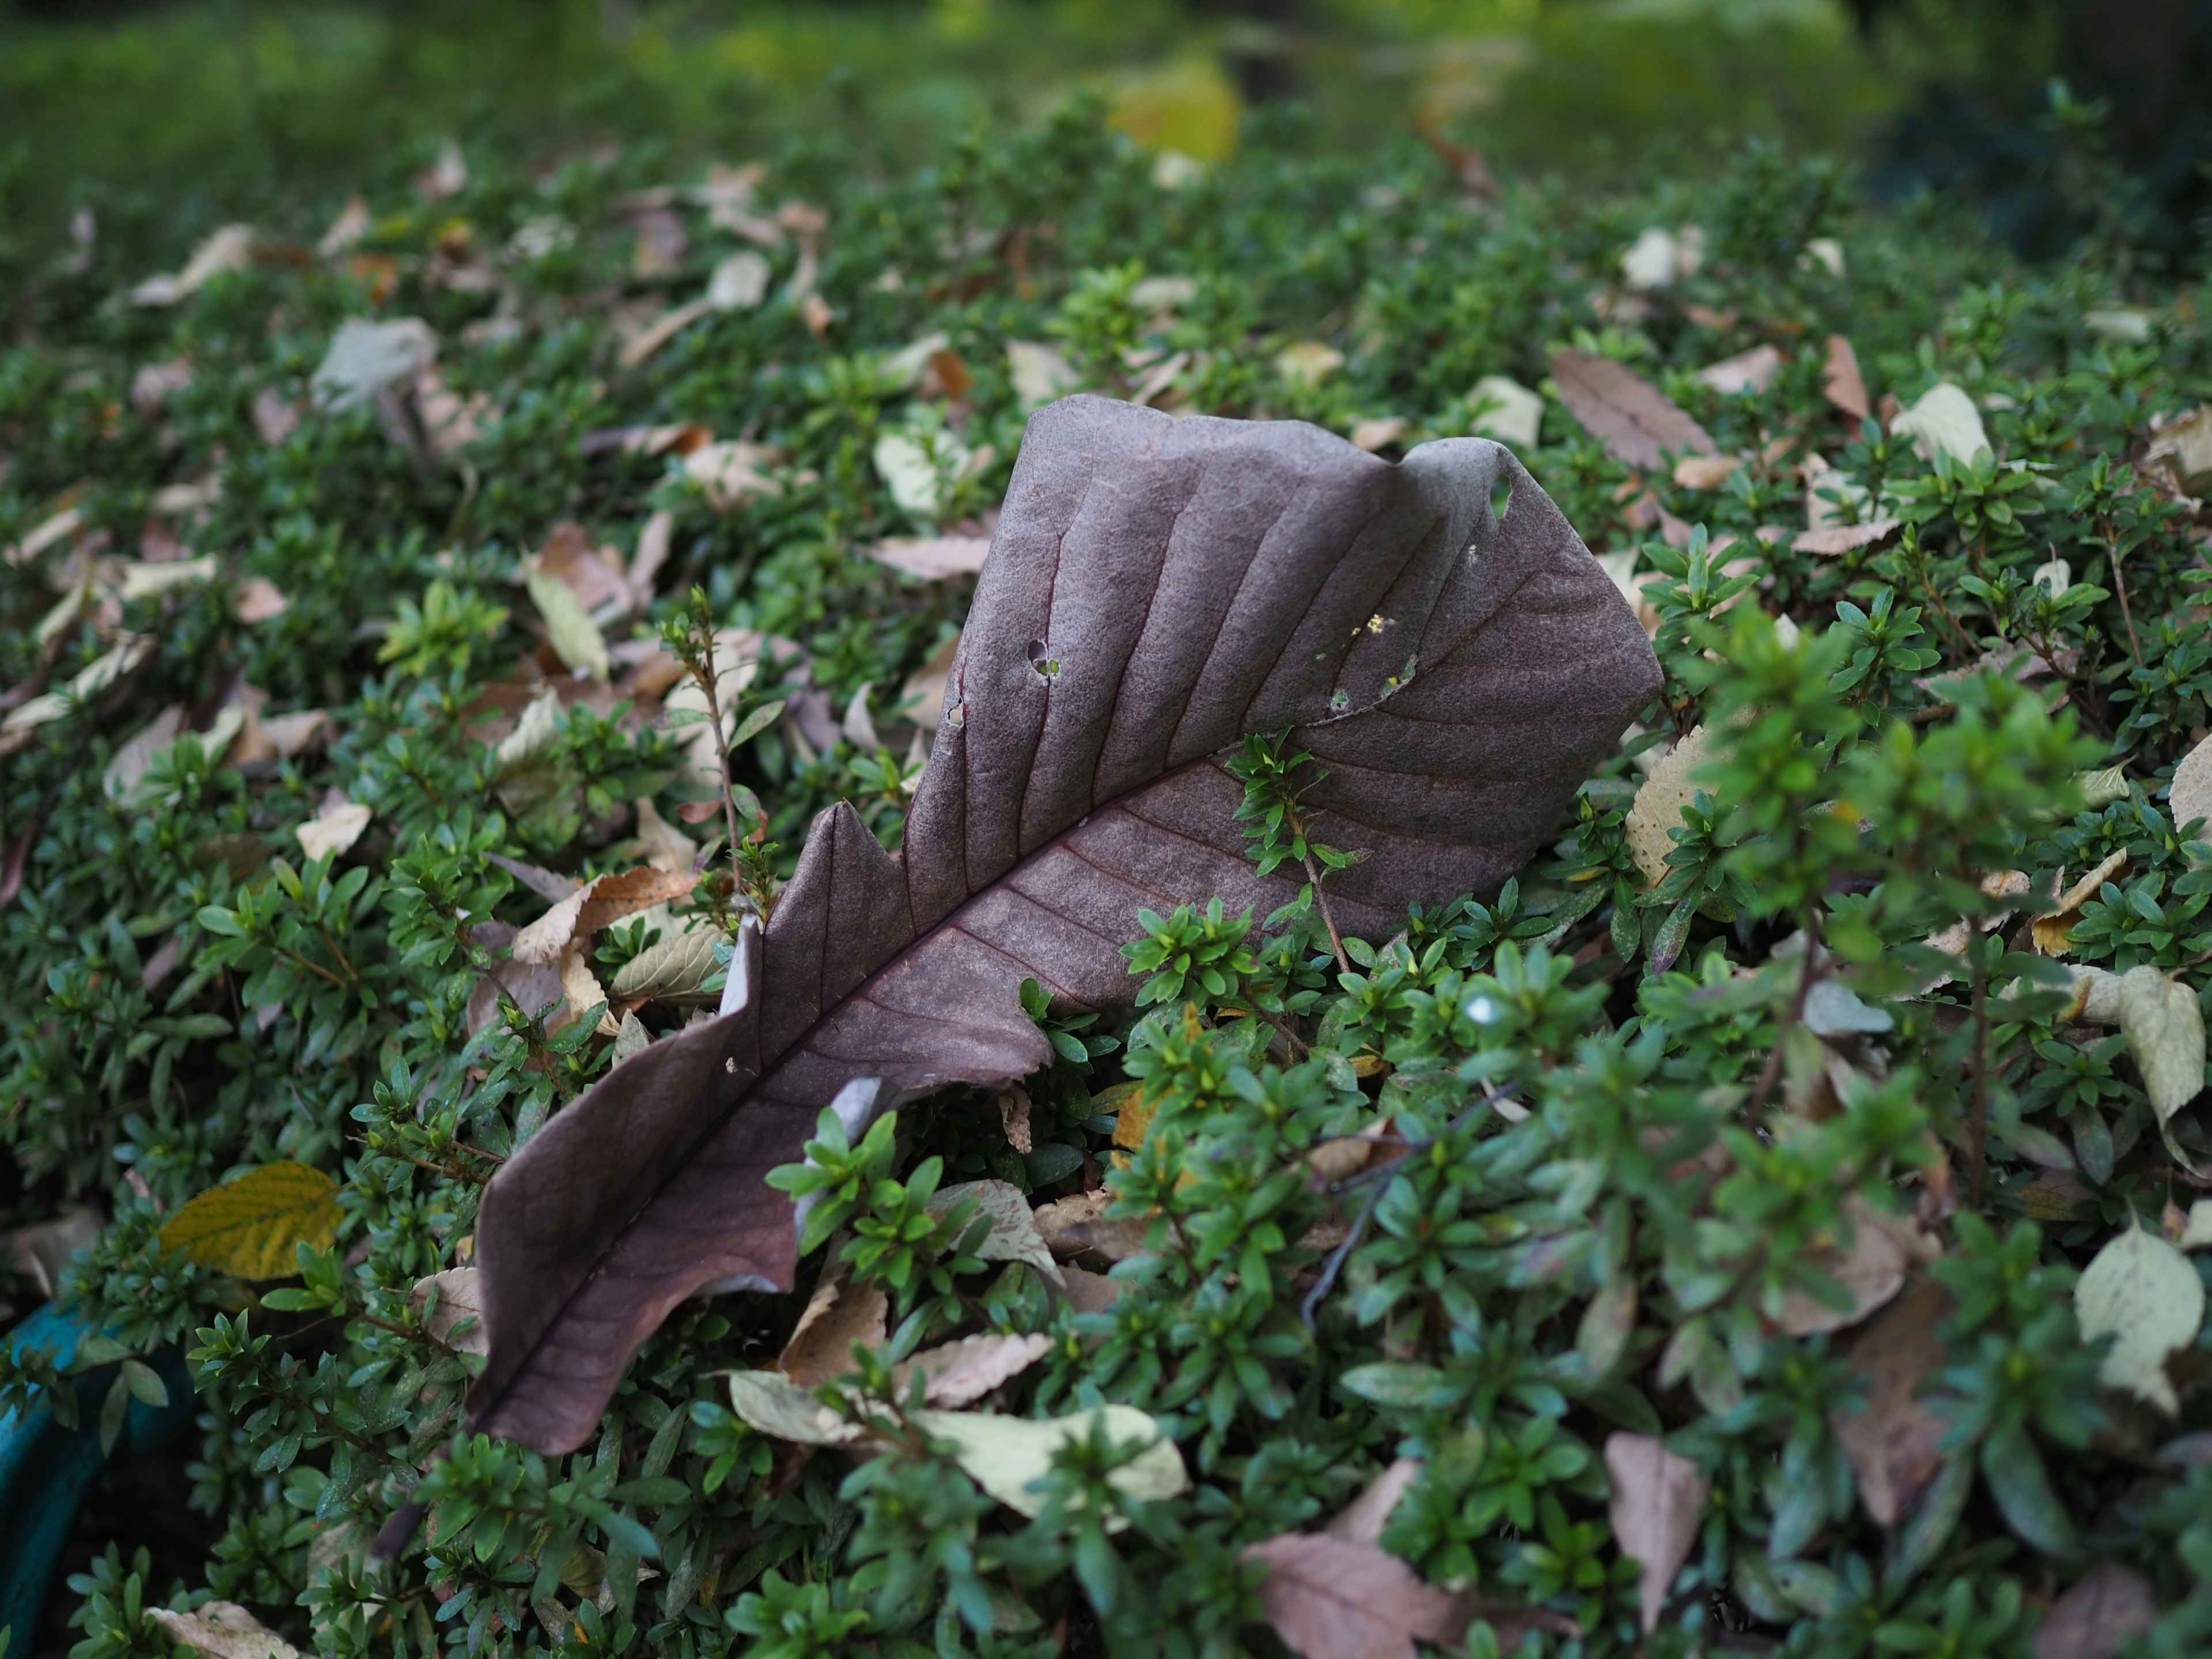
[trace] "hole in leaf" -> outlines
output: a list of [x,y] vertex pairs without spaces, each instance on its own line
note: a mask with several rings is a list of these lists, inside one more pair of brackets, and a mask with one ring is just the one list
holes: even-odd
[[1048,680],[1056,677],[1060,671],[1060,664],[1052,654],[1046,642],[1041,640],[1032,640],[1028,646],[1028,659],[1040,676]]

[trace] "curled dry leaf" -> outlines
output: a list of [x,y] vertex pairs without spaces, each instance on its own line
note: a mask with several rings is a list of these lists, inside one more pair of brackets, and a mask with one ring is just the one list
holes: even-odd
[[181,1612],[159,1607],[149,1608],[145,1615],[162,1630],[172,1643],[187,1647],[212,1659],[300,1659],[297,1648],[259,1623],[247,1609],[230,1601],[210,1600],[194,1611]]
[[2180,1410],[2178,1395],[2166,1370],[2166,1356],[2193,1343],[2203,1320],[2205,1291],[2200,1275],[2180,1250],[2139,1224],[2132,1224],[2102,1248],[2076,1283],[2075,1296],[2077,1321],[2085,1343],[2109,1334],[2116,1339],[2101,1363],[2100,1376],[2106,1386],[2126,1390],[2173,1415]]
[[2069,932],[2079,917],[2082,907],[2100,890],[2106,882],[2126,869],[2130,859],[2125,848],[2112,854],[2058,897],[2052,909],[2033,919],[2030,933],[2036,951],[2046,955],[2063,955],[2069,948]]
[[800,1386],[810,1389],[828,1382],[854,1368],[853,1345],[880,1347],[887,1340],[888,1301],[880,1287],[854,1285],[848,1264],[840,1259],[825,1270],[798,1323],[776,1362],[776,1368]]
[[1675,848],[1668,832],[1683,825],[1681,809],[1692,805],[1698,787],[1694,775],[1715,757],[1706,728],[1700,724],[1667,751],[1641,784],[1625,822],[1628,843],[1636,864],[1648,885],[1656,885],[1668,874],[1667,856]]
[[1941,1465],[1941,1443],[1949,1425],[1922,1399],[1923,1386],[1945,1364],[1946,1352],[1936,1331],[1952,1307],[1948,1292],[1933,1282],[1923,1282],[1901,1297],[1850,1346],[1845,1356],[1852,1371],[1866,1382],[1862,1409],[1839,1409],[1831,1414],[1830,1423],[1852,1468],[1863,1504],[1872,1520],[1885,1527],[1893,1526],[1911,1507]]
[[[465,1266],[450,1268],[419,1280],[410,1291],[410,1300],[419,1309],[428,1304],[434,1290],[435,1304],[428,1311],[424,1324],[432,1338],[459,1352],[480,1355],[488,1352],[478,1297],[477,1267]],[[465,1320],[470,1322],[466,1328],[455,1333]]]
[[[1286,729],[1330,771],[1309,798],[1366,857],[1333,884],[1339,925],[1389,934],[1407,904],[1495,886],[1545,840],[1577,784],[1660,684],[1650,645],[1608,580],[1527,472],[1496,444],[1467,438],[1421,446],[1395,466],[1312,426],[1170,416],[1079,397],[1032,418],[898,854],[887,854],[848,805],[821,814],[769,926],[760,993],[741,1011],[659,1041],[566,1107],[504,1164],[485,1191],[478,1231],[493,1352],[472,1406],[474,1426],[555,1453],[589,1438],[631,1352],[681,1299],[716,1281],[788,1286],[796,1265],[791,1205],[763,1184],[769,1170],[797,1159],[819,1110],[857,1079],[891,1098],[961,1082],[995,1090],[1048,1062],[1049,1049],[1017,994],[1024,977],[1077,1006],[1127,1008],[1136,987],[1118,950],[1136,910],[1207,898],[1263,915],[1297,893],[1287,877],[1255,875],[1234,816],[1243,791],[1223,761],[1246,734]],[[1502,522],[1490,507],[1498,486],[1511,487]]]
[[1717,446],[1700,425],[1655,386],[1618,362],[1579,350],[1564,349],[1553,355],[1550,367],[1559,396],[1575,418],[1618,459],[1631,466],[1650,468],[1660,466],[1669,451],[1712,455]]
[[325,800],[319,806],[316,817],[298,826],[295,832],[304,856],[310,860],[334,857],[347,851],[357,842],[372,819],[372,808],[342,798]]
[[1822,391],[1832,405],[1856,420],[1863,420],[1871,416],[1873,408],[1851,341],[1842,334],[1830,334],[1826,343],[1826,357],[1822,375]]
[[933,1407],[964,1407],[996,1389],[1051,1350],[1051,1340],[1042,1334],[988,1334],[968,1336],[917,1353],[895,1368],[894,1376],[902,1399],[911,1379],[917,1373],[925,1377],[926,1398]]
[[926,539],[893,538],[880,542],[867,549],[870,556],[891,568],[922,579],[934,580],[980,573],[991,547],[988,538],[952,536]]
[[1696,1463],[1669,1451],[1656,1437],[1615,1431],[1605,1443],[1604,1460],[1610,1486],[1609,1512],[1613,1532],[1624,1554],[1639,1562],[1640,1626],[1647,1635],[1656,1629],[1674,1579],[1697,1535],[1701,1513],[1711,1487]]
[[1422,1468],[1418,1461],[1401,1456],[1395,1459],[1344,1510],[1333,1519],[1327,1531],[1332,1535],[1368,1544],[1377,1544],[1392,1512]]
[[647,866],[618,874],[601,876],[585,883],[515,936],[512,951],[516,961],[537,963],[553,963],[574,944],[580,944],[603,927],[654,905],[666,903],[690,893],[697,878],[690,872],[658,870]]
[[2132,1638],[2156,1624],[2160,1611],[2154,1588],[2141,1574],[2117,1562],[2104,1561],[2095,1564],[2057,1599],[2033,1638],[2033,1659],[2118,1659]]

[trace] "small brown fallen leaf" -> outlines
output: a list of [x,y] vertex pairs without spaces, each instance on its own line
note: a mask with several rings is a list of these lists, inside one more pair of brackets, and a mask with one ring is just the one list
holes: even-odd
[[43,1295],[50,1298],[57,1294],[63,1277],[76,1254],[96,1246],[105,1219],[98,1209],[84,1205],[70,1205],[55,1218],[22,1226],[0,1236],[0,1267],[33,1279]]
[[1401,416],[1388,416],[1363,420],[1355,424],[1349,435],[1352,442],[1358,447],[1372,453],[1395,442],[1407,428],[1409,423]]
[[850,1264],[839,1259],[824,1272],[776,1363],[777,1369],[804,1388],[816,1388],[853,1369],[852,1345],[860,1342],[872,1347],[881,1346],[887,1340],[888,1300],[879,1286],[854,1286],[850,1278]]
[[2118,1563],[2107,1560],[2095,1564],[2057,1599],[2032,1640],[2033,1659],[2118,1659],[2132,1637],[2148,1630],[2158,1620],[2160,1611],[2153,1587],[2141,1574]]
[[2030,927],[2034,949],[2045,955],[2063,955],[2069,947],[2068,934],[2083,907],[2109,879],[2127,869],[2128,852],[2124,848],[2113,853],[2059,896],[2051,910],[2033,919]]
[[1696,379],[1701,383],[1727,395],[1766,391],[1778,374],[1784,361],[1778,350],[1771,344],[1763,344],[1710,366],[1698,373]]
[[515,961],[534,963],[553,963],[573,943],[585,940],[609,924],[656,904],[669,902],[690,892],[697,878],[689,872],[670,872],[644,866],[616,875],[601,876],[586,883],[517,935],[512,950]]
[[1851,342],[1842,334],[1831,334],[1826,339],[1826,356],[1822,375],[1822,390],[1832,406],[1862,421],[1871,416],[1872,406]]
[[1940,1253],[1940,1247],[1905,1218],[1887,1215],[1854,1194],[1843,1206],[1854,1230],[1850,1243],[1816,1249],[1809,1254],[1809,1262],[1841,1285],[1849,1299],[1847,1307],[1837,1308],[1794,1286],[1784,1297],[1775,1322],[1787,1334],[1797,1337],[1833,1331],[1857,1322],[1896,1297],[1913,1264]]
[[1392,1512],[1422,1468],[1419,1461],[1401,1456],[1395,1459],[1344,1510],[1331,1521],[1327,1531],[1332,1535],[1368,1544],[1377,1544]]
[[1885,545],[1898,533],[1904,521],[1894,518],[1877,518],[1863,524],[1832,526],[1798,532],[1791,541],[1793,550],[1833,557],[1858,550]]
[[571,520],[556,524],[534,560],[535,568],[566,585],[586,611],[596,616],[609,606],[625,615],[634,605],[630,586],[622,572],[620,555],[611,549],[593,550],[588,532]]
[[911,1378],[917,1373],[924,1376],[927,1404],[950,1408],[967,1405],[999,1388],[1051,1350],[1051,1339],[1041,1334],[974,1334],[915,1354],[893,1369],[900,1398],[904,1398]]
[[1104,1214],[1113,1195],[1103,1188],[1096,1192],[1075,1194],[1038,1207],[1032,1215],[1038,1231],[1056,1256],[1092,1255],[1115,1263],[1142,1252],[1150,1222],[1144,1218],[1109,1219]]
[[1854,1372],[1867,1380],[1863,1410],[1837,1410],[1830,1423],[1853,1469],[1866,1513],[1880,1525],[1892,1527],[1909,1510],[1941,1464],[1940,1443],[1949,1425],[1919,1396],[1922,1385],[1945,1363],[1946,1351],[1936,1331],[1951,1307],[1948,1293],[1933,1282],[1923,1282],[1899,1299],[1850,1346],[1845,1356]]
[[650,598],[658,572],[665,561],[672,546],[675,516],[669,509],[661,509],[650,515],[641,527],[628,574],[630,590],[641,601]]
[[988,538],[956,536],[925,539],[890,538],[867,548],[868,556],[893,568],[924,580],[937,580],[981,572],[991,545]]
[[1259,1591],[1260,1607],[1282,1641],[1305,1659],[1413,1659],[1415,1640],[1445,1647],[1457,1646],[1471,1621],[1474,1609],[1459,1596],[1424,1582],[1405,1562],[1372,1544],[1328,1534],[1287,1534],[1248,1547],[1243,1557],[1264,1564],[1268,1574]]
[[[426,1317],[425,1327],[431,1337],[458,1352],[481,1355],[488,1352],[488,1341],[481,1319],[482,1310],[477,1290],[478,1269],[464,1266],[450,1268],[417,1281],[410,1292],[410,1300],[419,1309],[428,1302],[430,1291],[436,1290],[437,1301]],[[453,1330],[465,1318],[476,1322],[456,1337]]]
[[1710,1486],[1697,1464],[1672,1452],[1656,1437],[1617,1431],[1607,1437],[1603,1456],[1611,1488],[1608,1515],[1622,1553],[1639,1562],[1640,1627],[1647,1636],[1656,1628],[1675,1576],[1695,1540]]
[[1679,488],[1708,490],[1720,488],[1730,475],[1745,463],[1740,455],[1686,455],[1679,459],[1673,472],[1673,481]]
[[1553,355],[1550,368],[1560,397],[1576,419],[1622,462],[1636,467],[1657,467],[1669,451],[1710,455],[1717,452],[1713,440],[1696,421],[1650,383],[1618,362],[1578,350],[1564,349]]
[[236,593],[235,611],[239,620],[248,624],[258,623],[283,614],[289,608],[289,600],[276,585],[267,577],[251,577],[240,585]]
[[1110,1308],[1118,1297],[1121,1286],[1119,1282],[1107,1276],[1093,1273],[1071,1264],[1063,1264],[1061,1270],[1066,1282],[1062,1288],[1066,1298],[1078,1314],[1102,1313]]
[[160,1607],[148,1608],[146,1616],[160,1626],[173,1643],[189,1647],[211,1659],[299,1659],[299,1650],[262,1625],[244,1607],[227,1601],[209,1601],[194,1612],[179,1612]]

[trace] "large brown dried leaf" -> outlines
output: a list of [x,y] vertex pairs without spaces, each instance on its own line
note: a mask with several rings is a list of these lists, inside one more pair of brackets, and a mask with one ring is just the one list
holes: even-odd
[[[1050,1052],[1016,994],[1029,976],[1070,1006],[1127,1007],[1136,987],[1119,951],[1138,910],[1209,897],[1265,915],[1296,888],[1254,875],[1234,814],[1242,790],[1222,763],[1246,734],[1289,729],[1331,772],[1310,795],[1338,840],[1370,854],[1332,883],[1339,924],[1380,938],[1397,930],[1406,903],[1493,888],[1547,837],[1577,782],[1659,685],[1651,650],[1610,582],[1524,469],[1488,440],[1425,444],[1395,466],[1307,424],[1185,419],[1079,396],[1032,417],[898,855],[886,854],[849,805],[822,813],[775,911],[757,971],[750,932],[735,963],[759,989],[732,1012],[656,1042],[589,1089],[514,1156],[486,1189],[478,1232],[492,1351],[473,1403],[475,1426],[556,1453],[588,1438],[631,1353],[679,1301],[707,1286],[787,1288],[797,1262],[792,1207],[763,1178],[798,1157],[818,1112],[834,1101],[856,1127],[883,1103],[961,1082],[996,1089],[1047,1062]],[[1497,484],[1511,488],[1502,523],[1489,510]]]
[[1615,458],[1633,467],[1657,467],[1669,451],[1711,455],[1717,451],[1714,441],[1696,421],[1656,387],[1618,362],[1571,349],[1556,352],[1550,366],[1561,400],[1586,430],[1601,441]]
[[1473,1612],[1460,1597],[1424,1582],[1404,1562],[1373,1544],[1329,1534],[1279,1535],[1246,1549],[1245,1557],[1264,1564],[1268,1573],[1258,1593],[1261,1609],[1284,1643],[1306,1659],[1413,1659],[1415,1639],[1441,1646],[1456,1646],[1464,1636]]
[[1670,1451],[1655,1437],[1615,1431],[1605,1442],[1604,1460],[1611,1489],[1608,1514],[1621,1552],[1640,1564],[1639,1593],[1641,1628],[1648,1635],[1656,1628],[1675,1576],[1696,1538],[1710,1484],[1695,1463]]
[[1863,1408],[1833,1413],[1831,1424],[1854,1470],[1863,1503],[1871,1518],[1882,1526],[1893,1526],[1907,1512],[1941,1465],[1940,1443],[1949,1425],[1921,1398],[1920,1389],[1944,1362],[1946,1352],[1936,1332],[1951,1306],[1948,1294],[1938,1285],[1923,1282],[1904,1296],[1852,1344],[1846,1355],[1851,1368],[1866,1383]]
[[2132,1637],[2149,1628],[2159,1618],[2159,1607],[2153,1587],[2142,1575],[2118,1563],[2106,1560],[2091,1567],[2054,1603],[2033,1639],[2033,1659],[2117,1659]]

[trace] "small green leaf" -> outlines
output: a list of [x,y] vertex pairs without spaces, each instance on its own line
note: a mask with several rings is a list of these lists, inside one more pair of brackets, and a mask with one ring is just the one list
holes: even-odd
[[168,1391],[163,1381],[153,1370],[140,1360],[134,1358],[121,1361],[120,1375],[132,1395],[151,1407],[166,1407],[169,1403]]

